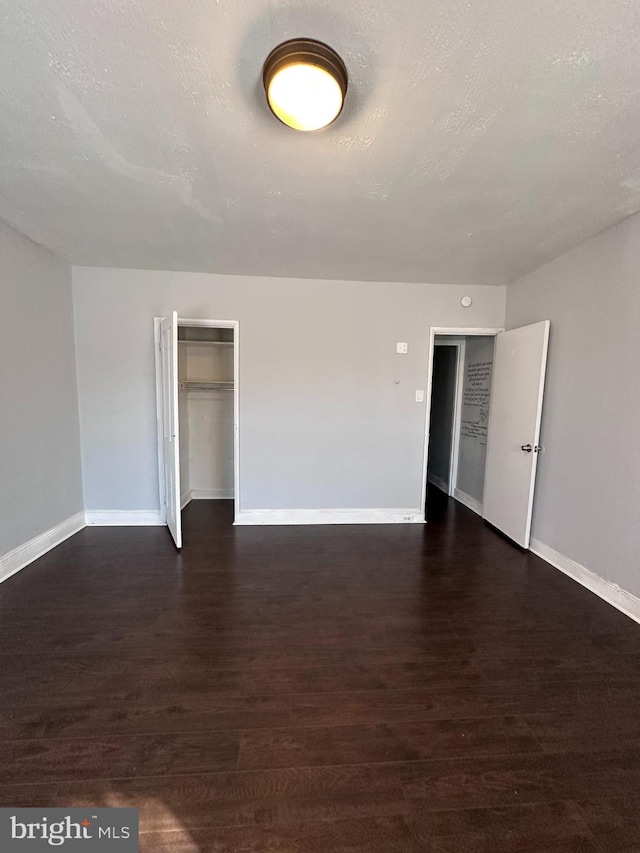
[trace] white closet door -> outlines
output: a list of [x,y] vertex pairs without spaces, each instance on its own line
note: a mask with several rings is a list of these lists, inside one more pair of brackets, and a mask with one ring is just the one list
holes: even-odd
[[533,502],[539,443],[544,384],[550,323],[544,321],[498,334],[496,338],[488,431],[483,504],[483,517],[525,549],[529,546]]
[[180,498],[180,462],[178,406],[178,369],[177,312],[173,311],[171,316],[162,320],[160,325],[161,331],[160,340],[162,373],[162,426],[164,457],[165,500],[167,524],[177,548],[181,548],[182,544]]

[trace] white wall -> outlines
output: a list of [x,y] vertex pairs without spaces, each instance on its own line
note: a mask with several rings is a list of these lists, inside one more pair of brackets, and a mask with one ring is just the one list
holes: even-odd
[[640,596],[640,215],[633,216],[508,287],[507,322],[509,329],[546,318],[552,322],[542,426],[544,453],[540,456],[532,533],[535,538],[612,583]]
[[0,221],[0,436],[0,558],[82,510],[80,451],[70,267],[65,261],[27,239]]
[[483,500],[484,477],[488,426],[488,412],[495,337],[475,336],[467,336],[465,340],[465,368],[464,372],[458,464],[456,488],[480,504]]
[[[504,287],[473,287],[302,280],[74,267],[74,298],[86,509],[154,510],[158,505],[153,336],[153,318],[176,309],[181,317],[239,320],[240,324],[241,508],[420,508],[425,406],[415,403],[415,389],[426,389],[430,326],[501,326],[504,322]],[[409,355],[396,355],[397,341],[409,342]],[[470,292],[474,306],[464,310],[459,299]]]

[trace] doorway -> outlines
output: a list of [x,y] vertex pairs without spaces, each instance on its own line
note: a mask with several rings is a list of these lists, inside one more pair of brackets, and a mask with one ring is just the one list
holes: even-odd
[[479,514],[492,526],[524,550],[529,548],[538,457],[545,450],[540,440],[545,376],[551,321],[542,320],[507,331],[496,329],[431,329],[423,477],[425,514],[429,465],[431,405],[448,396],[439,392],[432,394],[437,337],[454,335],[465,337],[465,365],[461,404],[454,428],[459,430],[453,497]]
[[174,311],[172,317],[155,319],[156,355],[156,376],[160,504],[177,548],[182,546],[182,510],[193,500],[232,500],[234,520],[239,508],[239,324],[235,321],[195,320],[178,318]]
[[459,420],[458,414],[461,401],[461,391],[463,378],[460,374],[464,369],[465,338],[437,336],[434,342],[427,475],[428,485],[432,485],[448,496],[452,496],[456,481],[456,471],[458,454]]
[[[479,514],[483,515],[483,494],[490,396],[495,336],[501,329],[433,329],[432,333],[430,361],[425,477],[425,518],[428,514],[428,505],[441,507],[446,496],[453,498]],[[442,495],[440,500],[434,500],[434,491]]]

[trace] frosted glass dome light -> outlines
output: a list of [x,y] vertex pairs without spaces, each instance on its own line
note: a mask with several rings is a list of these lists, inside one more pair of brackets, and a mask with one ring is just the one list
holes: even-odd
[[264,66],[263,81],[269,107],[279,120],[291,128],[302,131],[318,130],[331,124],[341,112],[347,88],[347,73],[344,65],[336,53],[326,45],[309,39],[294,39],[280,45],[271,52]]

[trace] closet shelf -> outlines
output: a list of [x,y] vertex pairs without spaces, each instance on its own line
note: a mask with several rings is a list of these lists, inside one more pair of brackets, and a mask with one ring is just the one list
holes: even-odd
[[185,380],[180,382],[180,386],[182,390],[205,390],[228,391],[234,391],[234,383],[226,381],[187,381]]
[[178,340],[178,344],[187,344],[201,346],[212,346],[233,347],[233,341],[218,341],[196,340]]

